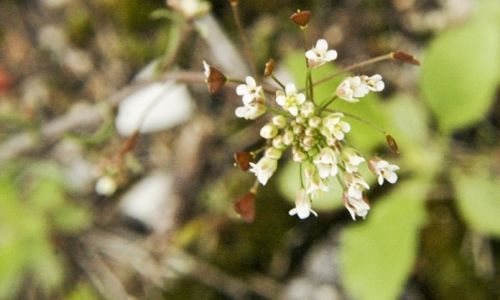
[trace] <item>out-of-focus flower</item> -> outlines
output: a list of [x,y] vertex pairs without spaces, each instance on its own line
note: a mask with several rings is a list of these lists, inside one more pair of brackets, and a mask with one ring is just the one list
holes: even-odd
[[383,90],[385,86],[384,82],[382,80],[382,76],[378,74],[376,74],[372,76],[362,75],[361,78],[362,81],[370,91],[375,92],[379,92]]
[[372,172],[378,177],[378,181],[379,185],[383,185],[384,179],[389,183],[394,184],[398,180],[398,176],[395,171],[400,169],[398,166],[390,163],[377,157],[375,157],[369,160],[369,167]]
[[316,43],[315,47],[311,48],[310,50],[306,51],[305,55],[308,60],[308,63],[311,68],[315,68],[321,66],[326,63],[335,60],[337,57],[337,52],[334,50],[328,50],[328,45],[327,41],[323,39],[319,39]]
[[309,197],[304,190],[305,189],[300,189],[297,193],[295,203],[295,208],[294,208],[289,211],[289,215],[291,216],[296,215],[301,219],[306,219],[312,214],[317,217],[318,215],[313,209],[312,211],[311,202],[311,201]]
[[301,93],[297,93],[297,87],[292,83],[288,83],[285,88],[285,93],[280,90],[276,92],[276,102],[284,109],[294,116],[297,116],[299,111],[300,106],[306,101],[305,95]]
[[256,163],[250,163],[251,168],[250,171],[251,172],[255,174],[258,180],[262,185],[266,185],[266,184],[269,179],[274,173],[277,167],[277,160],[269,158],[264,156]]
[[261,86],[258,86],[254,78],[250,76],[247,76],[245,80],[246,84],[242,84],[238,85],[236,89],[236,93],[240,96],[242,96],[243,104],[247,105],[255,101],[263,98],[263,91]]
[[356,220],[356,216],[360,217],[365,218],[369,211],[370,207],[366,200],[363,198],[357,198],[349,196],[346,192],[343,195],[343,201],[346,208],[349,212],[353,220]]
[[167,0],[167,5],[173,9],[179,12],[187,18],[190,19],[197,17],[203,16],[210,11],[211,7],[210,3],[205,1],[199,0]]
[[336,91],[336,95],[341,98],[349,102],[358,102],[360,98],[364,97],[369,93],[369,89],[362,81],[360,76],[356,76],[352,77],[348,77],[341,82]]
[[100,195],[106,196],[110,196],[114,194],[117,189],[117,184],[114,178],[110,177],[112,176],[105,175],[105,176],[100,177],[96,183],[95,188],[96,193]]

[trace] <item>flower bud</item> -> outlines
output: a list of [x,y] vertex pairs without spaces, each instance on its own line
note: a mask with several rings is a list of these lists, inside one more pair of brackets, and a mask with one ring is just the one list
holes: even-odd
[[271,159],[277,160],[281,158],[282,152],[282,151],[277,149],[273,147],[268,147],[265,152],[265,156]]
[[317,116],[313,116],[315,117],[310,118],[308,122],[308,124],[309,126],[314,128],[318,128],[322,121],[323,120],[319,117]]
[[286,148],[286,146],[283,141],[283,136],[281,135],[277,135],[276,137],[272,139],[272,145],[273,147],[281,150],[285,148]]
[[293,126],[293,132],[295,135],[299,135],[303,132],[304,128],[300,125],[296,124],[298,125]]
[[311,117],[314,113],[314,103],[313,103],[310,101],[306,101],[302,106],[300,110],[301,115],[305,117]]
[[293,147],[292,150],[292,157],[293,161],[300,163],[305,161],[307,159],[307,155],[301,150],[297,147]]
[[287,146],[291,145],[294,141],[294,133],[290,130],[286,130],[283,136],[283,143]]
[[297,10],[297,12],[296,12],[290,16],[291,21],[292,21],[297,25],[302,27],[306,27],[308,24],[311,16],[311,12],[306,10],[305,11]]
[[285,127],[287,122],[286,118],[282,115],[275,115],[272,119],[272,124],[279,128],[283,128]]
[[306,123],[307,119],[304,117],[300,115],[296,117],[295,120],[298,124],[302,124]]
[[302,139],[302,144],[310,148],[314,146],[316,143],[316,142],[315,138],[314,138],[310,136],[307,136]]
[[316,133],[316,129],[311,127],[307,127],[305,130],[305,135],[309,137],[313,137]]
[[270,124],[263,125],[265,126],[261,128],[260,133],[261,137],[266,138],[264,139],[269,139],[273,138],[278,134],[278,130],[274,125]]

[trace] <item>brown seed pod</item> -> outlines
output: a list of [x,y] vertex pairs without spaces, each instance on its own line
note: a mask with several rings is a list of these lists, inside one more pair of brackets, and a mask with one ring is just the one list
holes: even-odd
[[308,24],[311,16],[311,12],[307,10],[304,11],[298,10],[290,16],[291,21],[292,21],[299,26],[304,27],[306,27]]

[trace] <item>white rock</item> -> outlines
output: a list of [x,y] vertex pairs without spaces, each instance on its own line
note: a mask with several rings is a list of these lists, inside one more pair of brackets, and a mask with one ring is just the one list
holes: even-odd
[[161,172],[156,172],[140,181],[124,194],[120,201],[120,209],[123,215],[138,221],[156,232],[164,232],[173,227],[179,208],[179,203],[178,198],[174,193],[172,177],[168,174]]
[[193,100],[186,86],[172,81],[164,82],[159,82],[153,83],[144,87],[126,98],[120,103],[115,123],[118,133],[123,136],[130,136],[140,125],[140,132],[143,133],[155,132],[165,130],[181,124],[189,119],[193,110]]

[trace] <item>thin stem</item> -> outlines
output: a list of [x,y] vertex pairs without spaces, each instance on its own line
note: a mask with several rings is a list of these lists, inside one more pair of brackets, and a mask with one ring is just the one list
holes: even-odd
[[239,1],[237,0],[230,0],[230,2],[232,10],[234,20],[238,29],[239,33],[243,46],[245,55],[247,59],[254,77],[258,78],[258,74],[254,62],[251,46],[247,38],[243,27],[241,21],[240,16],[238,10],[238,5]]
[[381,132],[384,136],[388,134],[385,130],[376,124],[372,122],[368,121],[350,113],[338,111],[327,109],[325,107],[324,111],[331,112],[340,112],[344,115],[351,118],[363,123],[374,128],[375,129]]
[[379,56],[357,63],[348,66],[342,70],[334,73],[323,78],[317,81],[312,84],[313,86],[318,85],[330,80],[339,75],[347,72],[354,69],[359,68],[364,66],[382,61],[389,60],[393,59],[393,52],[387,54]]
[[256,179],[253,184],[250,190],[251,193],[256,194],[257,194],[257,193],[259,186],[259,181]]
[[334,96],[326,101],[320,106],[319,111],[320,113],[338,98],[337,95],[334,95]]
[[299,164],[299,172],[300,180],[301,188],[304,189],[305,187],[304,188],[303,178],[303,174],[302,170],[303,168],[302,164],[303,163]]
[[344,191],[347,187],[342,178],[341,178],[339,173],[337,173],[336,177],[340,185],[341,185],[343,189]]
[[273,74],[272,73],[270,77],[275,81],[273,82],[276,82],[284,91],[285,89],[285,85]]

